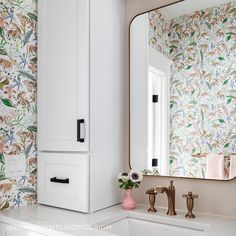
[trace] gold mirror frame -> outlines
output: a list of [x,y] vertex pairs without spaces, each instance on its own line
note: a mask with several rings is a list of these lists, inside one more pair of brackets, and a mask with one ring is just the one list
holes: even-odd
[[[148,13],[152,11],[158,10],[172,5],[177,4],[181,2],[183,2],[186,0],[180,0],[175,2],[161,6],[138,14],[133,17],[129,24],[129,36],[128,34],[129,40],[129,49],[128,54],[129,52],[128,58],[129,62],[128,63],[129,82],[128,86],[129,92],[129,109],[128,113],[129,125],[129,136],[128,134],[129,140],[128,138],[129,146],[129,168],[132,169],[131,165],[131,161],[130,144],[131,135],[130,124],[131,122],[130,117],[130,109],[131,105],[130,92],[131,87],[130,84],[131,79],[130,60],[131,60],[130,51],[131,39],[130,41],[131,36],[130,31],[132,22],[133,22],[135,18],[141,15]],[[234,178],[230,179],[222,180],[224,179],[213,179],[197,178],[189,177],[171,176],[152,175],[143,175],[146,177],[150,177],[169,178],[174,178],[179,179],[179,178],[195,180],[215,181],[222,182],[228,182],[236,179],[236,175]]]

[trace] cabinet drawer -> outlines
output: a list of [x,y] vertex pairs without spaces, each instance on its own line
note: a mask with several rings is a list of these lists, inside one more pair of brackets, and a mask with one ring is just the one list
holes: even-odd
[[38,153],[38,202],[44,204],[75,210],[84,212],[88,212],[89,210],[88,202],[89,198],[89,156],[81,154],[73,154],[51,153]]

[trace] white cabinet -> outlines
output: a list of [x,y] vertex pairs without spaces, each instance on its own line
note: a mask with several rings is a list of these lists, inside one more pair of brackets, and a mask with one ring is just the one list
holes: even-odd
[[38,144],[39,150],[48,151],[89,151],[89,0],[39,0],[38,47],[39,62],[38,79],[39,77],[38,90],[38,114],[40,118],[38,120]]
[[12,225],[10,225],[0,222],[0,236],[43,236],[43,235],[26,230],[23,229]]
[[88,155],[83,154],[47,153],[40,153],[40,157],[38,161],[38,183],[39,187],[38,192],[40,203],[42,203],[78,211],[89,212],[89,159]]
[[[38,149],[38,202],[44,204],[85,212],[93,212],[119,203],[121,199],[121,192],[117,186],[117,173],[124,169],[124,79],[124,0],[38,0],[38,16],[39,20],[38,29]],[[60,183],[50,182],[54,178],[65,181],[70,178],[69,183]]]

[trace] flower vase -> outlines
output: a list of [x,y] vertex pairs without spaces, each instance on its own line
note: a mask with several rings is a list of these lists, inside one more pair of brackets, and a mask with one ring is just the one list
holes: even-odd
[[127,189],[125,192],[125,196],[123,201],[122,203],[122,207],[127,210],[134,210],[136,207],[136,203],[132,197],[132,189]]

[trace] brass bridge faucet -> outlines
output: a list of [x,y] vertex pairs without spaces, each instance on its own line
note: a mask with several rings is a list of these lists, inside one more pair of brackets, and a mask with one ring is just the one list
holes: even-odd
[[157,194],[160,193],[166,193],[168,200],[168,208],[167,215],[176,215],[175,206],[175,188],[173,185],[173,181],[170,181],[170,186],[168,187],[158,187],[147,190],[146,194],[149,194],[150,209],[149,207],[148,212],[156,212],[156,210],[154,206],[155,204],[155,199]]

